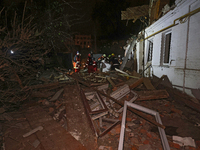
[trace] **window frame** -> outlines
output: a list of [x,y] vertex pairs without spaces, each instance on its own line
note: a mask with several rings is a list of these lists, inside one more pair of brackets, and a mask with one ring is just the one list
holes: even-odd
[[[154,43],[153,42],[153,38],[149,40],[148,39],[147,45],[148,43],[147,52],[147,62],[152,62],[153,56],[153,47]],[[149,59],[150,49],[151,45],[152,46],[151,53],[151,60]]]
[[[172,45],[172,30],[169,30],[163,33],[162,34],[162,41],[161,56],[161,66],[169,66],[170,64],[171,57]],[[166,46],[168,50],[167,55],[168,55],[167,58],[168,58],[166,62],[166,56],[165,58],[166,54]],[[168,41],[167,40],[167,36],[170,34]],[[167,42],[167,47],[166,45]]]

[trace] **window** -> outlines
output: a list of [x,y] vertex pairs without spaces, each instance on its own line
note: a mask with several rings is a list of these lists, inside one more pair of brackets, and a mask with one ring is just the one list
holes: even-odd
[[150,40],[148,42],[149,46],[148,44],[148,57],[147,61],[152,61],[152,57],[153,49],[153,42],[154,41]]
[[171,44],[171,33],[167,33],[169,34],[166,34],[165,38],[165,42],[164,55],[164,63],[169,63],[170,50]]
[[171,42],[171,40],[172,32],[170,31],[163,33],[162,45],[161,58],[161,65],[169,65],[170,59]]

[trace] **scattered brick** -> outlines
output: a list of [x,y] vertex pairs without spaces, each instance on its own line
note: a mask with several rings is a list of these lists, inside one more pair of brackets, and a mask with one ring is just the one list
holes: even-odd
[[50,107],[49,110],[49,114],[51,114],[54,110],[54,108]]
[[140,132],[141,133],[145,134],[147,131],[145,129],[141,129]]
[[137,146],[133,146],[132,145],[131,150],[139,150],[135,147]]
[[178,149],[180,149],[180,145],[176,143],[170,142],[169,140],[169,143],[170,147]]
[[189,146],[189,150],[196,150],[196,148]]
[[132,139],[131,137],[131,142],[134,144],[138,144],[139,142],[137,138],[133,137]]
[[171,108],[171,111],[179,114],[180,115],[182,115],[182,111],[175,108]]
[[112,147],[106,146],[101,146],[100,145],[99,150],[113,150]]
[[132,119],[133,118],[128,118],[127,116],[126,121],[131,121]]
[[146,137],[152,138],[152,136],[148,131],[146,135],[148,136]]
[[118,124],[115,128],[115,130],[116,134],[120,134],[121,128],[120,124],[119,126]]
[[149,144],[149,140],[146,140],[142,143],[145,144]]

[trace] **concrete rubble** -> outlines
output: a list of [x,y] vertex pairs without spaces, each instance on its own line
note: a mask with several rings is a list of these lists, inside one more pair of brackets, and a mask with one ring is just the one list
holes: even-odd
[[[57,147],[60,142],[54,139],[59,137],[61,133],[55,131],[55,127],[69,134],[73,137],[73,141],[79,145],[76,149],[100,150],[116,150],[120,144],[120,136],[123,126],[124,132],[123,144],[120,149],[129,150],[157,150],[165,149],[163,146],[163,140],[160,136],[166,134],[165,144],[169,145],[169,149],[175,150],[182,149],[200,149],[200,129],[198,125],[200,124],[200,104],[194,102],[193,98],[171,87],[170,83],[162,84],[163,78],[167,79],[167,75],[160,78],[155,77],[151,79],[142,77],[138,74],[134,72],[123,72],[118,70],[106,72],[97,72],[90,74],[83,72],[76,74],[72,72],[66,72],[65,70],[55,69],[54,76],[50,75],[42,78],[43,82],[25,87],[32,90],[32,100],[20,109],[23,115],[9,111],[5,106],[1,108],[1,115],[0,113],[1,125],[5,130],[1,130],[2,136],[1,140],[5,145],[6,149],[9,149],[8,143],[15,143],[16,147],[20,148],[22,141],[29,139],[29,142],[33,149],[47,148],[54,149],[47,145],[49,141],[42,138],[42,135],[50,136],[54,142],[53,147]],[[125,120],[125,124],[121,123],[123,116],[124,108],[123,107],[127,102],[159,114],[160,121],[156,122],[155,117],[142,111],[127,107],[127,111]],[[48,121],[55,123],[48,127]],[[42,114],[39,118],[40,113],[33,114],[40,110]],[[180,141],[184,143],[185,140],[187,144],[180,145]],[[158,135],[161,129],[163,134]],[[186,141],[190,141],[189,145]],[[65,135],[62,135],[65,140]],[[73,149],[73,146],[68,146]],[[46,132],[48,129],[48,135]]]

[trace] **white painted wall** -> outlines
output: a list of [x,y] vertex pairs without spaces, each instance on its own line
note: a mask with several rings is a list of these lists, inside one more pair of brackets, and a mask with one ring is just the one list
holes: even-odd
[[137,66],[137,72],[140,73],[143,69],[143,64],[142,66],[143,62],[143,40],[141,40],[137,42],[136,45],[136,52]]
[[[185,92],[191,95],[191,91],[186,88],[193,88],[195,89],[200,88],[200,12],[199,12],[187,18],[186,22],[181,24],[180,21],[176,21],[177,25],[172,27],[157,34],[148,39],[153,39],[153,49],[152,68],[153,74],[159,77],[163,75],[167,75],[174,86],[174,87],[178,86],[185,87]],[[156,32],[173,24],[174,20],[200,7],[200,0],[176,0],[177,7],[175,9],[170,11],[165,15],[153,24],[146,29],[145,38]],[[170,62],[168,66],[161,66],[161,62],[162,36],[164,32],[169,31],[167,30],[171,30],[172,34],[171,43],[170,58]],[[145,42],[145,60],[146,68],[150,62],[147,62],[148,47],[147,40]],[[138,44],[137,49],[141,49]],[[141,63],[140,61],[137,62]]]

